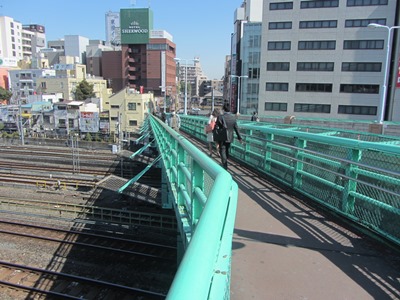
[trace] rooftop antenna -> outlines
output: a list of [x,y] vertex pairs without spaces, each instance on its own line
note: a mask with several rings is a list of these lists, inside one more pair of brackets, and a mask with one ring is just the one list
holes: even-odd
[[131,5],[133,8],[136,4],[136,0],[130,0]]

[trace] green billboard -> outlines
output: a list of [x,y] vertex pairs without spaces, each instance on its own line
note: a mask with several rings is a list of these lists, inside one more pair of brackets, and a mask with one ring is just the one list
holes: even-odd
[[120,12],[121,38],[121,44],[148,44],[149,42],[150,32],[153,28],[153,15],[151,10],[147,8],[139,8],[135,9],[121,9]]

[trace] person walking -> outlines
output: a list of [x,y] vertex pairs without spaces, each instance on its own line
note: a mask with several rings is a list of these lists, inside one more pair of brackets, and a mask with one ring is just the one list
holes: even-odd
[[230,146],[234,139],[234,130],[240,143],[243,143],[242,138],[240,134],[235,115],[231,113],[230,108],[230,104],[226,102],[223,106],[223,114],[218,116],[215,127],[221,128],[226,127],[226,138],[223,140],[218,142],[219,144],[219,151],[221,159],[221,163],[224,169],[228,170],[228,163]]
[[[213,138],[213,131],[215,124],[217,120],[217,115],[218,117],[219,113],[217,109],[214,109],[210,115],[209,118],[206,128],[207,140],[208,144],[209,154],[210,158],[212,156],[214,139]],[[217,152],[219,156],[219,150],[218,143],[215,143]]]
[[251,118],[251,121],[259,122],[259,120],[258,113],[256,112],[254,112]]
[[169,124],[171,128],[178,132],[179,132],[180,124],[180,117],[173,111],[171,115]]

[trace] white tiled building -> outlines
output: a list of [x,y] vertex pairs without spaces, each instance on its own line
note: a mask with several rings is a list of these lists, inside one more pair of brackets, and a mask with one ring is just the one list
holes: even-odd
[[[284,117],[292,114],[298,118],[341,119],[380,121],[382,114],[384,120],[400,121],[400,68],[399,52],[400,30],[391,27],[399,25],[400,1],[382,0],[306,0],[298,1],[276,0],[266,0],[262,3],[254,0],[246,0],[238,11],[244,10],[243,17],[235,22],[235,32],[242,35],[234,41],[238,46],[231,46],[236,51],[232,52],[234,62],[232,74],[250,77],[242,80],[240,111],[248,114],[254,106],[254,92],[259,82],[258,103],[258,111],[260,115]],[[258,75],[253,72],[258,70],[254,60],[257,47],[254,42],[251,50],[250,44],[258,39],[256,28],[257,20],[250,20],[247,10],[254,9],[249,4],[261,6],[262,14],[262,24]],[[387,99],[384,112],[380,113],[385,99],[384,94],[385,61],[387,56],[388,28],[368,28],[369,23],[376,23],[392,29],[393,42],[389,43],[391,52]],[[240,71],[235,73],[235,68]]]
[[[378,0],[284,1],[264,1],[263,10],[263,20],[259,104],[259,112],[264,115],[271,114],[278,116],[294,115],[295,117],[379,120],[385,70],[386,46],[388,30],[381,28],[371,28],[366,26],[370,23],[376,23],[390,27],[395,25],[396,13],[399,8],[398,1]],[[394,117],[390,112],[394,102],[394,88],[392,90],[386,116],[391,121]],[[396,63],[398,60],[398,33],[396,40]],[[391,76],[392,88],[397,72],[393,71]]]

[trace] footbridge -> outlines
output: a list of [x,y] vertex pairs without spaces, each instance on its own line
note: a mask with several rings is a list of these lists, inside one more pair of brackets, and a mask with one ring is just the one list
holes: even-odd
[[[279,267],[287,273],[275,283],[260,281],[257,265],[250,273],[246,268],[258,256],[264,256],[257,264],[265,263],[265,278],[273,278],[268,269],[273,267],[277,257],[265,254],[270,251],[276,255],[295,248],[313,250],[330,251],[352,255],[356,252],[367,260],[380,255],[357,248],[359,239],[370,238],[386,249],[396,250],[400,248],[400,138],[330,128],[251,122],[243,120],[238,122],[245,143],[234,142],[231,148],[232,164],[227,172],[221,167],[218,160],[207,155],[204,129],[207,117],[181,115],[181,132],[175,132],[158,118],[150,115],[141,129],[141,136],[136,142],[147,147],[151,145],[157,148],[159,155],[153,162],[162,167],[162,179],[161,198],[163,207],[174,209],[179,230],[178,255],[180,261],[178,270],[166,299],[295,299],[315,299],[309,293],[331,299],[345,298],[350,299],[395,299],[400,298],[400,272],[391,265],[380,261],[380,267],[385,269],[379,278],[361,272],[350,272],[351,262],[341,269],[350,283],[352,277],[358,284],[353,289],[339,282],[335,297],[331,298],[324,293],[325,285],[318,287],[318,273],[308,272],[311,281],[309,290],[291,294],[283,286],[278,295],[270,291],[281,285],[289,284],[292,276],[296,276],[298,285],[302,285],[300,272],[307,272],[308,266],[301,266],[301,259],[285,258],[289,265]],[[343,275],[336,275],[335,267],[331,272],[333,279],[326,279],[334,286]],[[240,228],[242,222],[252,222],[256,229],[246,231]],[[236,249],[246,246],[257,250],[246,252],[234,256]],[[321,263],[320,267],[324,272],[332,266],[324,266],[319,259],[309,265]],[[355,233],[349,233],[343,223],[357,229]],[[326,220],[332,216],[339,222],[334,226]],[[272,250],[266,245],[278,245],[285,248]],[[268,232],[277,229],[280,239]],[[367,284],[365,280],[375,284],[376,289]],[[238,204],[243,206],[241,212],[237,210]],[[255,277],[246,281],[245,276]],[[307,238],[301,235],[307,231]],[[306,289],[306,283],[300,289]],[[357,276],[364,276],[359,281]],[[271,186],[265,187],[267,181]],[[242,276],[235,273],[242,272]]]

